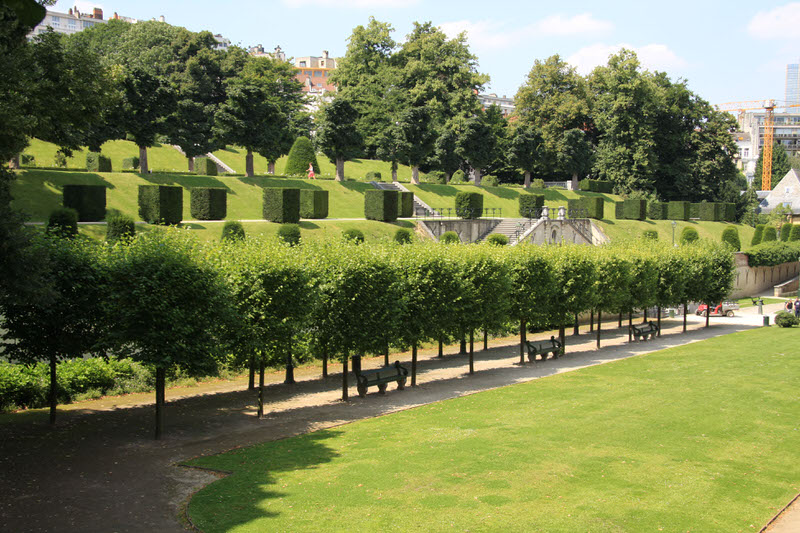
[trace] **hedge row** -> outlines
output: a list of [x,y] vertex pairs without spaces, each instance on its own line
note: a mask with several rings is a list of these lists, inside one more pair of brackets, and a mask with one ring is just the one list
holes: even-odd
[[179,186],[153,185],[138,185],[138,202],[139,216],[145,221],[152,224],[176,225],[181,223],[183,215],[183,188]]
[[455,203],[456,215],[463,219],[474,219],[481,218],[483,214],[483,196],[481,193],[473,192],[467,192],[461,191],[456,194]]
[[590,218],[600,220],[604,219],[604,201],[603,197],[582,197],[577,199],[568,199],[568,216],[571,218]]
[[292,188],[265,188],[263,191],[263,218],[269,221],[279,223],[298,223],[300,219],[300,189]]
[[78,213],[78,220],[82,222],[88,222],[99,221],[105,218],[106,210],[106,187],[101,185],[64,185],[62,201],[64,207],[75,209]]
[[668,220],[685,221],[691,219],[698,219],[706,221],[719,221],[736,222],[736,209],[734,203],[693,203],[682,201],[672,201],[667,203],[655,202],[650,202],[640,199],[628,199],[621,202],[617,202],[615,206],[615,214],[617,219],[643,220],[647,218],[654,220]]
[[544,195],[538,194],[521,193],[518,198],[519,215],[522,217],[531,218],[538,217],[541,209],[544,205],[545,199]]
[[88,172],[111,172],[112,170],[111,159],[97,152],[88,152],[86,156],[86,167]]
[[227,215],[227,189],[221,188],[201,187],[197,187],[190,190],[190,205],[191,215],[194,219],[201,220],[223,220]]
[[322,219],[327,218],[329,211],[329,191],[313,189],[301,189],[300,194],[300,217],[308,219]]
[[796,262],[800,256],[800,242],[790,242],[772,241],[758,244],[744,252],[748,257],[748,262],[750,267],[765,266],[774,266],[789,262]]
[[199,175],[216,176],[218,173],[217,163],[208,157],[197,157],[194,161],[194,173]]
[[613,183],[609,181],[598,180],[588,179],[584,179],[579,182],[579,190],[589,192],[608,193],[613,193]]
[[364,203],[365,218],[369,220],[374,220],[388,222],[396,221],[400,209],[398,192],[393,190],[379,190],[369,190],[365,191]]

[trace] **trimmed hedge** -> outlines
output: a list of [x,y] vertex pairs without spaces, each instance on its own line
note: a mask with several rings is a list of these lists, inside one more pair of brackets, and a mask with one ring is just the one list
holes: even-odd
[[668,201],[667,215],[668,219],[678,221],[678,220],[685,221],[689,220],[690,210],[690,203],[685,201]]
[[329,211],[329,191],[325,190],[307,189],[300,189],[300,217],[308,219],[322,219],[327,218]]
[[284,172],[287,175],[307,175],[309,164],[311,164],[316,175],[320,173],[315,151],[311,142],[306,136],[300,136],[294,142],[289,152]]
[[789,235],[789,237],[788,241],[791,242],[800,241],[800,225],[793,225],[793,226]]
[[375,220],[387,222],[395,221],[398,216],[398,212],[399,196],[397,191],[391,190],[366,190],[364,198],[365,204],[365,218],[369,220]]
[[729,222],[736,222],[737,217],[736,216],[736,204],[734,203],[727,202],[722,204],[723,210],[722,220]]
[[106,187],[102,185],[64,185],[62,202],[64,207],[75,209],[78,214],[78,220],[82,222],[88,222],[99,221],[106,217]]
[[467,179],[466,175],[463,170],[459,169],[454,172],[451,177],[450,183],[458,184],[461,183],[466,183]]
[[456,194],[455,203],[456,215],[463,219],[473,219],[480,218],[483,214],[483,195],[476,192],[469,192],[461,191]]
[[633,220],[645,220],[647,213],[647,201],[642,199],[624,199],[623,211],[624,219]]
[[129,158],[124,158],[122,161],[122,170],[135,170],[139,168],[140,164],[139,157],[131,157]]
[[777,231],[775,227],[771,225],[766,225],[763,232],[761,243],[768,242],[777,241]]
[[183,188],[179,186],[153,185],[138,185],[138,202],[139,216],[145,221],[152,224],[178,225],[182,221],[183,211]]
[[112,170],[111,159],[98,152],[88,152],[86,156],[86,163],[87,171],[92,172],[111,172]]
[[581,198],[568,200],[568,214],[569,218],[581,218],[585,217],[600,220],[604,218],[604,202],[602,197],[583,197]]
[[63,207],[52,211],[48,219],[45,229],[45,234],[68,238],[72,238],[78,235],[78,213],[75,209]]
[[129,239],[135,237],[135,223],[132,217],[120,214],[112,215],[107,218],[107,223],[106,240],[110,242],[115,242],[122,239]]
[[446,178],[446,174],[442,171],[438,171],[434,170],[434,171],[429,172],[424,176],[423,181],[430,184],[441,184],[443,185],[447,183]]
[[227,221],[224,225],[222,230],[221,237],[221,241],[228,241],[241,240],[245,239],[245,231],[240,221]]
[[455,231],[446,231],[440,237],[438,241],[444,244],[457,244],[461,243],[461,239]]
[[699,235],[696,229],[692,227],[684,227],[681,233],[680,238],[680,244],[689,244],[695,242],[699,240]]
[[786,223],[781,226],[780,235],[780,240],[783,242],[788,242],[790,234],[794,226],[792,223]]
[[613,183],[609,181],[588,179],[584,179],[579,182],[579,190],[588,192],[609,193],[613,193]]
[[400,191],[398,195],[398,218],[408,218],[414,216],[414,196],[413,192]]
[[705,202],[698,204],[699,218],[704,221],[721,221],[724,214],[723,211],[723,206],[721,203],[709,202]]
[[497,187],[500,185],[499,181],[497,177],[493,175],[488,175],[481,178],[481,186],[486,187]]
[[790,328],[796,325],[800,324],[800,320],[794,314],[794,313],[783,310],[776,312],[775,321],[776,325],[782,328]]
[[288,224],[283,224],[278,228],[277,237],[283,242],[291,246],[299,245],[301,240],[301,233],[299,225],[294,223],[286,223]]
[[376,171],[368,171],[365,175],[365,180],[368,181],[375,181],[379,182],[382,180],[382,176],[380,172]]
[[665,220],[668,215],[668,204],[660,202],[651,202],[648,204],[647,215],[648,218],[654,220]]
[[757,245],[744,252],[748,257],[748,263],[750,267],[765,266],[774,266],[790,262],[796,262],[800,254],[800,244],[794,243],[783,243],[779,241],[774,241]]
[[399,244],[410,244],[412,241],[412,232],[407,228],[398,228],[394,235],[393,240]]
[[190,190],[190,206],[191,216],[198,220],[221,220],[225,218],[227,214],[227,189],[222,188],[198,187]]
[[689,218],[692,219],[700,219],[700,204],[698,203],[691,203],[689,206]]
[[342,235],[344,240],[351,243],[358,244],[363,243],[365,239],[364,235],[362,231],[356,228],[351,228],[344,231]]
[[764,230],[766,226],[765,224],[757,224],[750,244],[753,246],[760,244],[762,242],[763,234]]
[[615,202],[615,219],[620,220],[624,219],[624,201],[618,201],[620,202]]
[[540,209],[544,206],[545,196],[540,194],[523,193],[519,194],[518,201],[519,215],[522,217],[532,218],[537,217]]
[[508,237],[503,234],[495,233],[490,235],[487,239],[487,243],[496,246],[504,246],[508,245],[509,241]]
[[300,189],[294,188],[265,188],[263,191],[263,218],[269,221],[279,223],[298,223],[300,219]]
[[728,227],[723,230],[721,237],[721,241],[728,244],[732,247],[734,251],[739,251],[741,248],[741,244],[738,229],[734,227]]
[[194,173],[199,175],[216,176],[218,173],[217,165],[213,160],[207,157],[197,157],[194,161]]
[[530,188],[533,189],[546,189],[544,179],[538,178],[536,178],[531,180],[531,184]]

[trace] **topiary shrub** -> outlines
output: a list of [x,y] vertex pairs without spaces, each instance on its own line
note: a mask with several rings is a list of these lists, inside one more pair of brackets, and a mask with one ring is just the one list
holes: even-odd
[[487,243],[496,246],[503,246],[508,245],[509,241],[508,237],[503,234],[495,233],[490,235],[487,239]]
[[545,196],[540,194],[521,193],[518,198],[519,215],[522,217],[531,218],[540,217],[541,209],[544,206]]
[[623,210],[624,218],[630,220],[645,220],[647,213],[647,201],[642,199],[625,199],[623,202]]
[[284,171],[285,175],[306,175],[310,163],[316,175],[320,173],[315,151],[311,142],[306,136],[300,136],[295,141],[288,155],[286,165]]
[[667,215],[668,205],[662,202],[648,202],[647,218],[654,220],[662,220],[666,219]]
[[198,220],[221,220],[225,218],[227,214],[227,189],[222,188],[198,187],[190,190],[190,206],[191,216]]
[[763,234],[764,230],[766,226],[765,224],[757,224],[750,244],[753,246],[760,244],[762,242]]
[[700,219],[700,204],[698,203],[691,203],[689,206],[689,218],[692,219]]
[[781,226],[780,233],[780,240],[784,242],[788,242],[791,231],[794,226],[792,223],[786,223]]
[[272,222],[281,223],[298,223],[300,219],[300,189],[292,188],[265,188],[263,191],[263,218]]
[[777,231],[775,227],[771,225],[766,225],[763,231],[761,242],[769,242],[777,240]]
[[689,220],[690,210],[690,203],[685,201],[669,201],[668,204],[668,220],[679,220],[684,221]]
[[322,219],[327,218],[329,211],[329,191],[325,190],[307,189],[300,189],[300,217],[308,219]]
[[545,184],[544,180],[540,178],[536,178],[531,180],[531,188],[534,189],[545,189]]
[[431,171],[426,174],[423,179],[425,183],[434,184],[439,184],[443,185],[447,183],[446,178],[446,174],[441,171]]
[[138,185],[138,207],[140,217],[148,223],[155,224],[177,225],[182,221],[183,211],[183,189],[179,186],[151,185]]
[[579,187],[578,187],[580,191],[588,192],[592,190],[592,185],[593,187],[592,181],[594,181],[587,178],[586,179],[580,180],[579,183]]
[[414,216],[414,196],[413,192],[401,191],[398,194],[398,218],[408,218]]
[[723,211],[723,207],[721,203],[711,202],[704,202],[699,204],[699,218],[704,221],[719,221],[722,219]]
[[497,177],[493,175],[487,175],[482,178],[481,182],[481,186],[486,187],[499,187],[499,181]]
[[405,228],[399,228],[395,233],[393,239],[396,242],[400,244],[408,244],[412,242],[412,233],[409,229]]
[[731,246],[734,251],[739,251],[741,248],[741,244],[738,229],[734,227],[728,227],[723,230],[721,237],[722,242],[726,243]]
[[78,212],[74,209],[65,207],[54,210],[49,217],[45,229],[46,234],[58,237],[72,238],[78,235]]
[[463,219],[475,219],[480,218],[483,214],[483,195],[476,192],[471,192],[461,191],[456,194],[455,201],[455,205],[456,215]]
[[604,202],[603,197],[595,196],[590,197],[585,197],[581,198],[581,206],[586,214],[587,217],[598,220],[602,220],[604,217]]
[[124,158],[122,161],[122,170],[135,170],[139,168],[140,161],[138,157],[131,157],[129,158]]
[[108,217],[107,222],[106,240],[109,242],[115,242],[121,240],[125,240],[132,239],[135,235],[135,223],[132,217],[120,214],[116,214]]
[[345,242],[349,242],[355,244],[359,244],[364,242],[365,238],[363,232],[360,230],[355,228],[351,228],[343,231],[342,235]]
[[106,210],[106,187],[101,185],[64,185],[62,201],[64,207],[75,209],[78,213],[78,220],[82,222],[100,221],[105,218]]
[[245,231],[242,225],[239,221],[227,221],[224,225],[222,231],[221,237],[221,241],[230,241],[241,240],[245,239]]
[[658,240],[658,233],[656,230],[648,229],[644,230],[642,234],[642,238],[646,240]]
[[466,176],[463,170],[458,169],[454,172],[451,177],[450,183],[455,184],[462,184],[467,182]]
[[734,203],[727,202],[722,204],[723,208],[723,213],[722,220],[729,222],[736,222],[736,204]]
[[440,236],[439,241],[444,244],[457,244],[461,243],[460,237],[458,235],[455,231],[446,231]]
[[218,173],[217,165],[211,158],[205,157],[197,157],[194,161],[194,173],[198,175],[216,176]]
[[299,224],[289,223],[287,224],[282,224],[278,229],[277,235],[279,240],[291,246],[300,245],[301,235]]
[[792,313],[783,310],[776,312],[775,321],[776,325],[783,328],[792,327],[799,324],[800,320]]
[[621,220],[625,218],[624,215],[624,203],[625,202],[621,201],[619,202],[615,202],[615,217],[617,220]]
[[789,237],[788,242],[792,242],[800,240],[800,224],[796,225],[793,225],[789,235]]
[[680,244],[690,244],[695,242],[699,240],[699,235],[696,229],[691,227],[684,227],[681,233],[680,238]]
[[374,181],[379,182],[382,180],[382,176],[380,172],[376,171],[368,171],[365,176],[365,180],[368,181]]
[[364,198],[365,219],[374,220],[389,222],[394,221],[398,218],[398,212],[399,196],[398,191],[390,190],[366,190]]
[[111,172],[112,170],[111,159],[98,152],[88,152],[86,155],[86,163],[87,171],[92,172]]

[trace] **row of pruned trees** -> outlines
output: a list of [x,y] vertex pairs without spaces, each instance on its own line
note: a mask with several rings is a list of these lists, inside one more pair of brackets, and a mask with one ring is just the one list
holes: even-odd
[[[421,343],[469,338],[469,373],[473,373],[473,335],[476,330],[494,332],[520,326],[520,357],[528,329],[556,327],[566,347],[565,328],[582,311],[629,313],[639,308],[685,305],[689,301],[715,302],[725,297],[733,285],[733,258],[727,247],[699,243],[678,248],[652,246],[648,251],[619,247],[548,246],[493,247],[486,245],[358,245],[350,243],[303,244],[295,246],[259,239],[201,245],[181,230],[157,230],[114,245],[80,240],[38,239],[37,255],[45,266],[48,295],[38,299],[1,301],[5,356],[16,362],[50,361],[54,379],[57,360],[93,353],[105,356],[126,356],[151,366],[156,376],[157,437],[161,432],[165,372],[172,367],[208,375],[219,362],[231,358],[258,367],[262,386],[265,367],[287,366],[286,383],[293,383],[293,360],[322,359],[325,376],[329,360],[343,361],[343,400],[348,397],[348,359],[355,354],[387,354],[390,346],[412,349],[411,384],[416,384],[416,352]],[[55,415],[55,393],[53,389],[50,412]],[[263,414],[263,396],[259,394],[259,414]]]

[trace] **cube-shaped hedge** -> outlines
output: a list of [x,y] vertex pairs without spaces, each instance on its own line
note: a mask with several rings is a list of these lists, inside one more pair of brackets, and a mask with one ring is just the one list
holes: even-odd
[[78,213],[78,221],[85,222],[100,221],[105,217],[106,211],[106,187],[101,185],[64,185],[63,190],[63,207],[75,209]]
[[597,192],[609,194],[613,193],[614,189],[613,182],[610,181],[596,180],[597,186]]
[[544,195],[538,194],[521,193],[518,198],[519,213],[520,217],[535,218],[540,217],[541,209],[544,205],[545,198]]
[[399,198],[398,191],[390,190],[380,190],[376,189],[365,191],[365,219],[374,220],[388,222],[397,220]]
[[263,191],[263,218],[272,222],[283,223],[298,223],[300,219],[300,189],[294,188],[265,188]]
[[579,182],[579,190],[588,192],[609,193],[613,193],[613,183],[609,181],[598,180],[588,179],[584,179]]
[[722,220],[729,222],[736,222],[736,204],[727,202],[723,204],[723,215]]
[[139,214],[142,219],[153,224],[158,224],[177,225],[182,221],[183,211],[183,188],[179,186],[153,185],[139,185],[138,192],[138,200]]
[[689,202],[683,201],[670,201],[668,203],[667,216],[669,220],[682,220],[684,221],[689,220],[690,210],[690,206]]
[[615,219],[620,220],[624,219],[624,202],[622,201],[618,201],[620,202],[615,202]]
[[699,216],[700,220],[707,221],[717,221],[721,220],[722,210],[722,204],[714,202],[704,202],[699,204]]
[[131,157],[129,158],[124,158],[122,161],[122,170],[135,170],[139,168],[140,162],[139,157]]
[[473,219],[480,218],[483,213],[483,195],[476,192],[467,192],[463,191],[456,194],[455,203],[456,215],[463,219]]
[[692,219],[700,219],[700,204],[698,203],[691,203],[689,206],[689,218]]
[[190,190],[190,205],[191,215],[194,219],[201,220],[223,220],[227,214],[227,189],[221,188],[197,187]]
[[624,201],[623,212],[624,218],[630,220],[645,220],[647,213],[647,201],[642,199],[625,199]]
[[604,216],[604,202],[602,197],[583,197],[581,198],[568,200],[568,218],[585,218],[602,219]]
[[648,218],[654,220],[663,220],[667,218],[668,205],[666,203],[658,202],[648,202]]
[[398,218],[408,218],[414,216],[414,196],[413,192],[400,191],[398,197]]
[[216,176],[218,173],[217,165],[211,158],[205,157],[197,157],[194,161],[194,170],[195,174],[201,175]]
[[111,159],[98,152],[88,152],[86,156],[86,163],[87,171],[92,172],[112,172]]
[[325,190],[307,189],[301,189],[300,194],[300,217],[308,219],[323,219],[327,217],[329,212],[329,191]]

